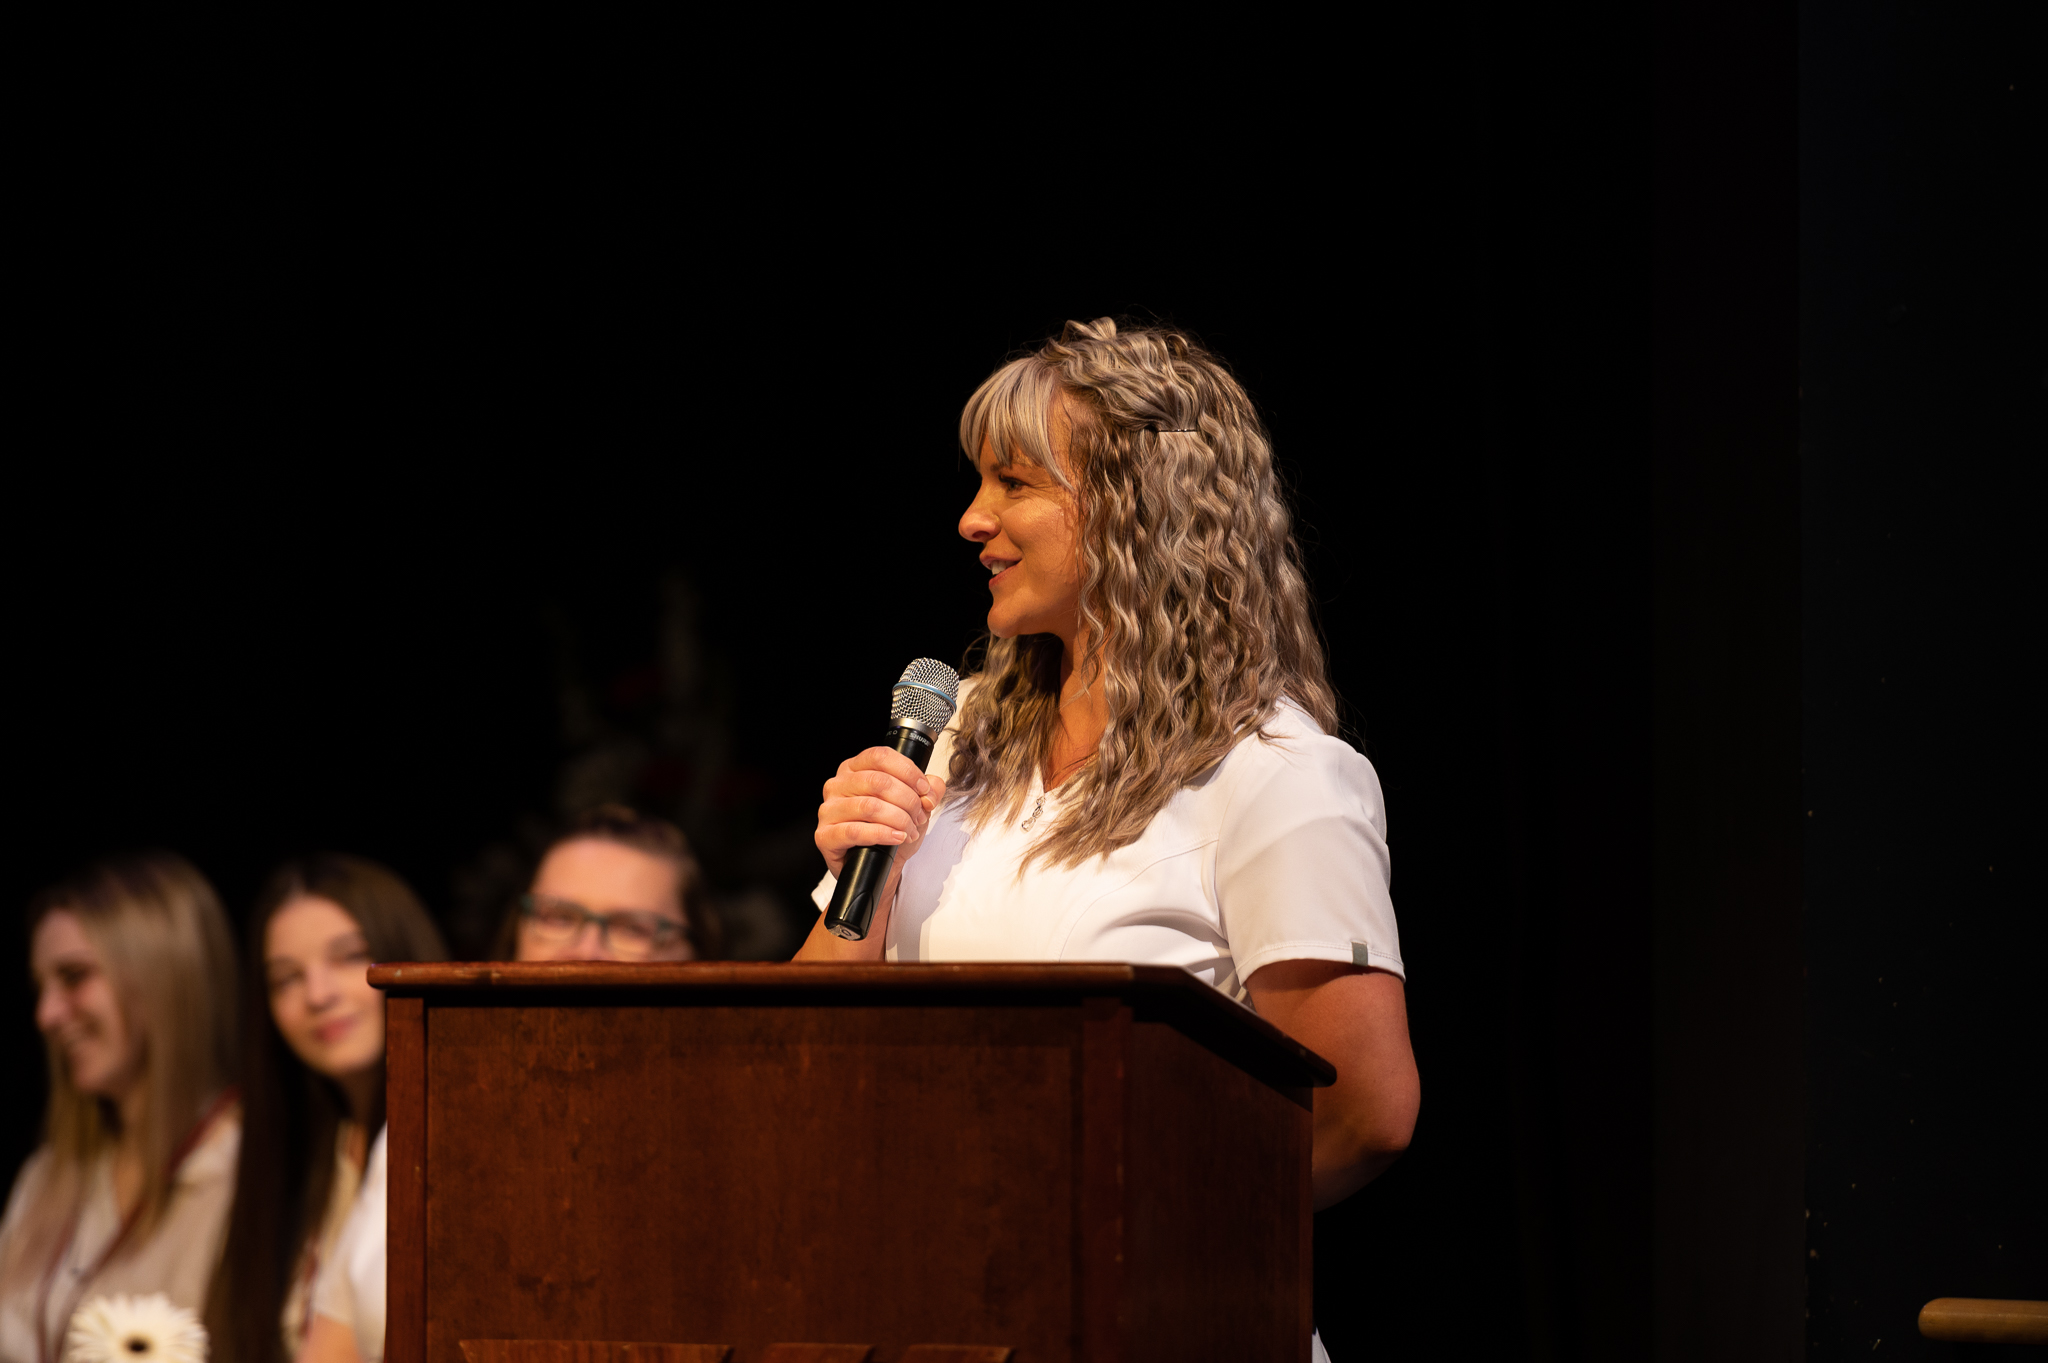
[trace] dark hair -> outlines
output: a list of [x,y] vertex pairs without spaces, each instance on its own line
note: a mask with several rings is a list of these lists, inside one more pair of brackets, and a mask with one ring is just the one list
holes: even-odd
[[[616,843],[668,861],[675,867],[677,900],[685,921],[685,932],[697,960],[721,959],[724,946],[722,925],[706,891],[703,873],[683,833],[673,823],[614,802],[600,805],[573,820],[543,848],[534,870],[557,848],[571,842],[592,840]],[[501,925],[493,955],[495,959],[512,959],[517,953],[518,905],[514,902]]]
[[[209,1293],[207,1321],[214,1359],[226,1363],[290,1363],[283,1348],[281,1317],[291,1275],[308,1237],[317,1233],[331,1192],[338,1124],[346,1112],[346,1100],[335,1082],[309,1068],[290,1048],[273,1022],[264,960],[268,923],[287,902],[304,896],[329,900],[348,912],[361,931],[374,961],[446,959],[440,933],[411,889],[395,873],[366,859],[323,853],[284,864],[267,881],[248,920],[244,1007],[243,1121],[235,1197],[223,1257]],[[383,1120],[383,1085],[377,1085],[364,1136],[372,1139]]]

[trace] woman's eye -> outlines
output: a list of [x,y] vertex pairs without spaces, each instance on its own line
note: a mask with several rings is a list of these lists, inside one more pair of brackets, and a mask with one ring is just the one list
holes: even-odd
[[269,985],[270,991],[274,994],[280,993],[299,981],[302,977],[297,971],[275,976],[270,979]]

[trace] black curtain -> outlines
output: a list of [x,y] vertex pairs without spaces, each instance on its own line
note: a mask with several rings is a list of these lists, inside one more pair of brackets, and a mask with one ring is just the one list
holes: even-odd
[[[1875,1116],[1912,1072],[1989,1074],[2041,1030],[2012,972],[2026,960],[2026,709],[2017,696],[2024,441],[2041,389],[2020,171],[2041,145],[2010,27],[1996,16],[1722,4],[1542,13],[1500,5],[1375,16],[1367,40],[1304,26],[1145,53],[1146,82],[993,74],[971,89],[805,83],[787,64],[740,102],[708,79],[567,86],[472,65],[401,79],[407,103],[326,103],[301,50],[251,104],[213,85],[56,146],[37,220],[50,241],[22,383],[34,494],[7,544],[16,841],[3,892],[13,902],[98,850],[161,842],[193,855],[239,912],[276,858],[319,845],[383,858],[463,935],[564,790],[618,760],[641,797],[697,811],[717,887],[792,920],[803,911],[816,785],[875,729],[879,691],[911,655],[957,656],[977,631],[985,589],[953,527],[971,484],[952,446],[959,401],[1011,349],[1103,313],[1186,326],[1233,362],[1269,421],[1292,489],[1348,727],[1384,780],[1424,1107],[1413,1150],[1365,1193],[1317,1218],[1317,1317],[1336,1358],[1752,1358],[1900,1342],[1926,1296],[2023,1290],[2040,1189],[2009,1181],[2031,1131],[1968,1082],[1943,1080],[1945,1145]],[[4,985],[15,1093],[40,1089],[18,933]],[[1894,1179],[1890,1201],[1851,1217],[1809,1180]],[[1920,175],[1836,193],[1826,170],[1904,159]],[[6,1169],[34,1143],[34,1102],[4,1119]],[[1886,706],[1853,688],[1904,637],[1923,664],[1875,667]],[[1928,905],[1968,905],[1953,937],[1929,939]],[[193,32],[179,61],[213,72],[222,54]],[[1912,546],[1878,537],[1949,508]],[[1929,989],[1911,1008],[1861,976]]]

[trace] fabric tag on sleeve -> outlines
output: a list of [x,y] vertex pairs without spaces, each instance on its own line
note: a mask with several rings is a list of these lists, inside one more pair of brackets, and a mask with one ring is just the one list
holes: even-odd
[[1353,941],[1351,945],[1352,951],[1352,961],[1355,966],[1370,967],[1369,951],[1367,943],[1360,941]]

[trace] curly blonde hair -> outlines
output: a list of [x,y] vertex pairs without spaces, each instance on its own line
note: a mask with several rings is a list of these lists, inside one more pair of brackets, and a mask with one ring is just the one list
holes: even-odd
[[[1337,731],[1338,709],[1268,438],[1248,397],[1221,362],[1178,331],[1150,327],[1122,330],[1108,318],[1067,324],[1059,338],[997,370],[972,395],[961,414],[960,446],[974,460],[986,441],[1000,460],[1040,466],[1076,499],[1083,572],[1079,613],[1091,655],[1077,663],[1090,687],[1102,687],[1109,718],[1093,762],[1073,779],[1071,797],[1024,860],[1071,866],[1134,842],[1176,792],[1196,781],[1246,735],[1262,731],[1283,697],[1304,709],[1327,733]],[[1061,641],[1045,634],[983,640],[977,684],[964,705],[949,774],[952,791],[967,799],[971,826],[1015,816],[1059,729]],[[1069,425],[1066,458],[1056,456],[1053,435],[1056,403]]]

